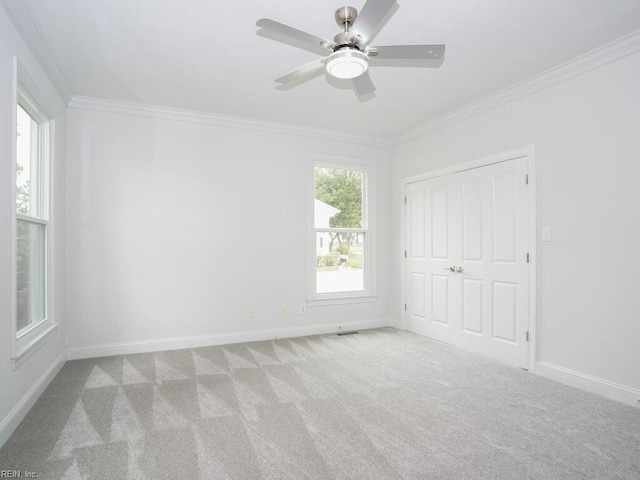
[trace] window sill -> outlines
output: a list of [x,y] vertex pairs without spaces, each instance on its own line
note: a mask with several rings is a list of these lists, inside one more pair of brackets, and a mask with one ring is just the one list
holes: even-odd
[[51,338],[52,333],[57,330],[59,325],[58,322],[50,325],[26,344],[11,357],[12,365],[13,370],[17,369],[22,363],[36,351],[45,344],[47,339]]
[[307,306],[311,307],[354,304],[361,303],[372,303],[377,301],[378,296],[373,294],[358,293],[360,294],[345,296],[334,296],[323,298],[319,298],[315,297],[307,300]]

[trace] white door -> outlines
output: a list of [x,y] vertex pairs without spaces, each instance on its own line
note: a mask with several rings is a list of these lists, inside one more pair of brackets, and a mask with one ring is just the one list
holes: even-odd
[[528,368],[529,282],[528,245],[528,196],[526,180],[527,158],[521,158],[410,184],[406,188],[406,270],[407,328],[412,331],[486,355],[523,368]]
[[454,343],[453,338],[455,333],[452,324],[456,307],[454,290],[451,286],[451,267],[454,261],[455,247],[452,243],[455,237],[454,227],[457,221],[453,216],[456,211],[456,206],[451,204],[456,201],[458,187],[452,178],[442,178],[411,184],[407,188],[406,222],[407,244],[406,249],[409,293],[408,298],[408,330],[448,343]]

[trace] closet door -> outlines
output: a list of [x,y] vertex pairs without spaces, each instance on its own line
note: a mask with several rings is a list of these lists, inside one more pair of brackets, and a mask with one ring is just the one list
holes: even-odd
[[526,179],[526,158],[521,158],[415,183],[407,187],[406,223],[407,243],[406,287],[408,330],[525,368],[528,357],[529,266],[527,262],[528,238],[528,203]]

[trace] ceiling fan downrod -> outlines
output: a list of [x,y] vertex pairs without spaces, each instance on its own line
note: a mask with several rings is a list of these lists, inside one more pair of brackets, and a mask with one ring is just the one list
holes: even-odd
[[350,35],[350,27],[355,21],[358,15],[357,8],[346,6],[338,9],[335,13],[335,18],[336,22],[341,29],[342,27],[344,31],[338,34],[333,38],[336,45],[334,52],[342,48],[355,48],[359,50],[357,36]]

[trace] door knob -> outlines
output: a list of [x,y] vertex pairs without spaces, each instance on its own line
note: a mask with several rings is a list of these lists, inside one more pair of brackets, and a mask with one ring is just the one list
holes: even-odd
[[454,269],[451,270],[454,270],[455,269],[455,272],[460,273],[463,271],[463,267],[459,266],[458,267],[454,267]]

